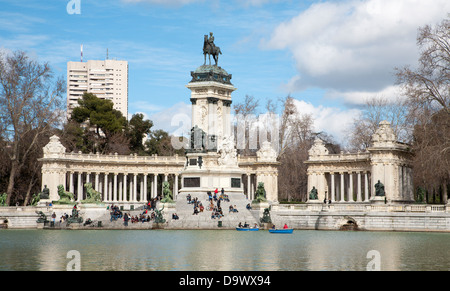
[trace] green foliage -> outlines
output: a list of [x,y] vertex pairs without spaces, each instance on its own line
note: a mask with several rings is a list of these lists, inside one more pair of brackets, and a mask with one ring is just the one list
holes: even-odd
[[138,113],[133,115],[128,124],[127,129],[127,135],[130,141],[130,148],[133,152],[140,153],[144,153],[145,149],[143,141],[144,137],[150,134],[152,126],[153,126],[153,122],[149,120],[144,120],[144,114]]
[[120,132],[124,129],[127,124],[127,121],[120,111],[113,109],[113,102],[109,100],[104,100],[97,97],[91,93],[84,93],[83,98],[78,100],[79,106],[73,109],[71,118],[78,123],[88,122],[90,126],[96,129],[96,134],[101,135],[100,130],[107,136]]

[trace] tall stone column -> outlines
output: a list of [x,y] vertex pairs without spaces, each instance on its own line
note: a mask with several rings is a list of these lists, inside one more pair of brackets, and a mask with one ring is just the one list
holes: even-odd
[[144,173],[143,182],[143,190],[141,190],[141,193],[143,193],[143,195],[141,195],[141,202],[146,202],[147,200],[147,193],[148,195],[147,191],[148,185],[146,184],[148,184],[147,180],[148,176],[147,178],[147,173]]
[[77,200],[79,203],[82,199],[83,195],[82,178],[82,173],[80,172],[78,173],[77,190]]
[[340,192],[340,202],[345,202],[345,197],[344,199],[345,193],[345,188],[344,173],[342,172],[340,172],[340,189],[341,187]]
[[175,174],[174,190],[173,196],[174,198],[174,200],[176,200],[178,195],[178,187],[179,189],[178,183],[179,175],[177,174]]
[[118,178],[118,200],[119,202],[123,202],[123,175],[121,180],[119,175]]
[[70,193],[74,193],[74,172],[71,171],[70,173],[69,182],[69,191]]
[[365,185],[364,189],[365,197],[364,201],[367,202],[369,202],[370,197],[368,196],[370,196],[369,189],[369,185],[368,172],[365,172]]
[[126,173],[124,173],[123,178],[123,202],[128,201],[127,194],[128,179],[126,178],[128,178],[128,174]]
[[137,178],[138,174],[136,173],[134,173],[133,188],[133,193],[132,197],[133,197],[132,201],[135,202],[137,202]]
[[358,172],[357,175],[357,202],[361,202],[362,201],[361,192],[361,172]]
[[101,192],[101,190],[99,188],[99,174],[100,173],[96,172],[95,179],[95,190],[99,192]]
[[332,172],[330,173],[331,177],[331,201],[334,202],[335,202],[335,197],[336,199],[335,194],[335,173]]
[[348,174],[349,180],[349,185],[348,189],[349,187],[348,196],[347,194],[348,198],[348,202],[354,202],[353,195],[353,172],[349,172]]
[[109,173],[104,173],[104,191],[103,195],[104,197],[104,201],[107,202],[109,201],[108,192],[108,177]]
[[155,195],[151,198],[156,198],[157,196],[157,181],[158,175],[156,172],[154,175],[154,191],[153,195]]
[[251,174],[249,173],[247,173],[247,195],[248,199],[251,199]]
[[118,201],[117,196],[117,187],[118,187],[117,183],[117,179],[118,173],[114,173],[114,179],[113,194],[113,201],[116,202]]

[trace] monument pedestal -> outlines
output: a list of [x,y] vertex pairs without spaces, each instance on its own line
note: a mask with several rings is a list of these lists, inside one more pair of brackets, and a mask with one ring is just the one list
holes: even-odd
[[243,192],[242,176],[245,172],[237,166],[237,159],[235,165],[228,163],[221,164],[218,162],[222,157],[216,152],[208,152],[204,153],[187,153],[187,166],[182,173],[182,187],[179,193],[205,193],[209,191],[213,192],[217,188],[220,194],[222,187],[226,194],[242,194]]
[[386,196],[375,196],[371,198],[370,201],[373,204],[385,204],[387,203],[386,198]]

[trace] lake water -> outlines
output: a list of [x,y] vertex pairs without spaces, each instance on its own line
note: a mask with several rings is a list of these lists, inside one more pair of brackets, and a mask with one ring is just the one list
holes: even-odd
[[[450,233],[409,233],[387,232],[294,231],[293,234],[271,234],[267,231],[251,232],[240,232],[228,230],[211,231],[207,230],[80,230],[0,230],[0,270],[66,270],[75,257],[82,271],[127,270],[223,271],[278,271],[317,270],[366,270],[367,266],[375,264],[382,270],[450,270]],[[79,256],[67,255],[72,250],[78,251]]]

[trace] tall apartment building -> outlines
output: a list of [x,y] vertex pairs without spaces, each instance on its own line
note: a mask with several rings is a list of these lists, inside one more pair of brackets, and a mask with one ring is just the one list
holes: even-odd
[[80,100],[85,92],[95,94],[98,98],[111,100],[114,105],[114,109],[118,110],[128,119],[128,61],[106,60],[101,61],[95,60],[90,60],[86,62],[67,62],[67,115],[70,116],[71,112],[78,104],[78,98]]

